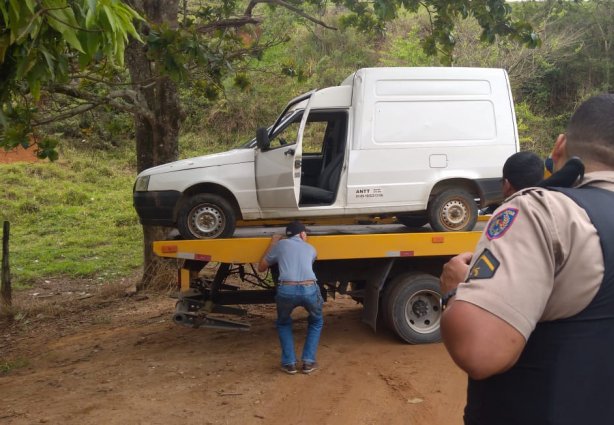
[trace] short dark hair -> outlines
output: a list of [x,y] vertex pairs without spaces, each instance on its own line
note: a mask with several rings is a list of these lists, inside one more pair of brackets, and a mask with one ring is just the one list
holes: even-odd
[[584,160],[602,163],[614,167],[614,94],[602,94],[590,98],[581,104],[574,113],[571,118],[566,131],[567,143],[567,151],[570,156],[577,156]]
[[529,187],[536,186],[544,177],[544,163],[539,156],[532,152],[526,151],[522,151],[511,155],[506,161],[503,167],[503,178],[507,179],[516,191]]

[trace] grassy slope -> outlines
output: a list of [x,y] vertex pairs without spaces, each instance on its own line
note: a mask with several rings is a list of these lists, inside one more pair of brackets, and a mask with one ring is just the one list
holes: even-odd
[[41,162],[32,164],[24,163],[0,164],[0,219],[11,221],[10,255],[12,280],[18,287],[33,283],[38,279],[61,276],[76,277],[95,277],[101,280],[112,279],[127,274],[142,264],[142,231],[132,205],[132,188],[135,172],[131,165],[133,154],[127,150],[112,152],[85,152],[65,148],[60,159],[57,163]]

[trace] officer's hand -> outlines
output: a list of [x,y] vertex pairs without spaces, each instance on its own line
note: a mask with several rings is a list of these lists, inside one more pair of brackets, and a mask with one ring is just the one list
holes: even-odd
[[473,255],[473,252],[466,252],[456,256],[451,259],[444,265],[442,273],[440,277],[440,289],[442,294],[445,294],[458,286],[458,284],[464,281],[467,275],[469,266]]
[[281,240],[283,236],[279,234],[273,234],[271,238],[271,244],[275,244],[276,243],[280,240]]

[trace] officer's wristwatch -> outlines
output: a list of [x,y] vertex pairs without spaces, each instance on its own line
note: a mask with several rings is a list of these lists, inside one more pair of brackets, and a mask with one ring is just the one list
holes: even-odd
[[458,288],[454,288],[442,296],[441,301],[441,307],[442,311],[445,310],[448,303],[450,299],[456,295],[457,289]]

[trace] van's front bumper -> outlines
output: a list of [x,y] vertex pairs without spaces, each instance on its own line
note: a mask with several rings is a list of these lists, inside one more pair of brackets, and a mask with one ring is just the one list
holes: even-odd
[[133,193],[133,205],[139,216],[141,224],[145,225],[164,226],[175,226],[175,208],[182,194],[177,191],[137,191]]
[[504,199],[502,182],[501,178],[488,178],[484,179],[476,179],[475,181],[478,186],[478,188],[480,199],[480,208],[484,208],[490,205],[496,205],[501,203]]

